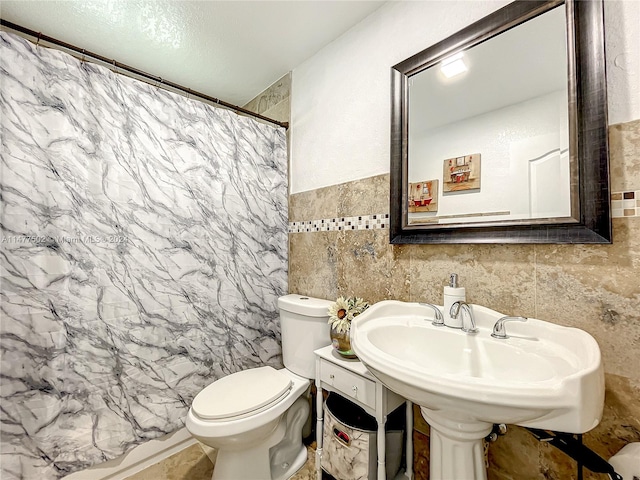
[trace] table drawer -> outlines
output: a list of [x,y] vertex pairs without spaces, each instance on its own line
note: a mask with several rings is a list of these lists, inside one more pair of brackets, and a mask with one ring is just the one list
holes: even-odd
[[325,360],[321,360],[320,371],[321,379],[323,383],[331,386],[345,396],[356,400],[374,409],[376,408],[375,401],[376,397],[375,393],[376,389],[376,385],[374,381],[368,379],[343,369],[336,365]]

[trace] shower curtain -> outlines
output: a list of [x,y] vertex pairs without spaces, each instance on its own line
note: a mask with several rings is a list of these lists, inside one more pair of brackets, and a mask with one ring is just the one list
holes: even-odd
[[281,366],[277,297],[287,292],[287,163],[285,130],[195,101],[78,60],[65,53],[40,47],[12,34],[0,32],[1,122],[0,192],[2,196],[0,254],[0,350],[1,478],[54,479],[120,455],[135,445],[183,427],[187,410],[194,396],[210,382],[235,371],[261,365]]

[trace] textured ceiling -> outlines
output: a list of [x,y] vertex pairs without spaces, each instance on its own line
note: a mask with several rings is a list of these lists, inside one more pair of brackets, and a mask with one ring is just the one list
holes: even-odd
[[565,8],[557,7],[550,11],[464,51],[464,59],[469,71],[448,79],[442,75],[439,64],[412,77],[410,84],[410,123],[412,132],[421,132],[504,108],[554,92],[567,91],[567,49]]
[[381,6],[384,2],[374,1],[225,1],[134,0],[8,1],[2,0],[0,14],[3,19],[126,64],[236,105],[242,105]]

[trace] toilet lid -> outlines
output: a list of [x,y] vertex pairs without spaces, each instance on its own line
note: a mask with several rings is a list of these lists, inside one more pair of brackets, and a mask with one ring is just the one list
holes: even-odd
[[217,380],[200,392],[195,398],[192,405],[193,411],[200,417],[206,419],[221,419],[244,414],[258,409],[272,402],[283,395],[291,387],[292,381],[287,375],[269,366],[265,366],[237,372]]

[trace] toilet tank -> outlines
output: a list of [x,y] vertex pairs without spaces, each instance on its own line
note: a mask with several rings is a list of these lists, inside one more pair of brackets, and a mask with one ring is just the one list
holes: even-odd
[[285,368],[300,376],[311,379],[315,378],[315,359],[314,350],[331,344],[328,309],[333,302],[331,301],[294,294],[289,294],[278,299],[278,305],[280,314],[283,361]]

